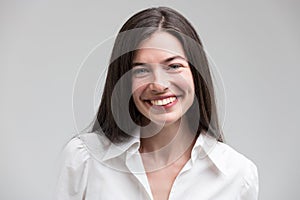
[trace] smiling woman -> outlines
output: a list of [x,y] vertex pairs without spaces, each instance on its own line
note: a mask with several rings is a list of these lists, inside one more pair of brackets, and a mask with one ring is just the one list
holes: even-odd
[[224,143],[222,131],[219,125],[215,99],[214,89],[209,66],[202,44],[195,30],[185,18],[175,10],[163,7],[145,9],[131,17],[122,27],[116,39],[112,53],[103,94],[97,116],[89,132],[79,134],[70,141],[65,148],[63,165],[57,191],[57,199],[153,199],[157,200],[176,199],[242,199],[255,200],[258,196],[258,180],[257,169],[254,163]]

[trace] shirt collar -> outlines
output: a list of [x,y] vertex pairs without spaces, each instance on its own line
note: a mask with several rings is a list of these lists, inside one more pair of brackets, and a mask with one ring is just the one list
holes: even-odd
[[227,176],[228,172],[226,165],[225,150],[226,149],[222,148],[221,149],[221,144],[217,140],[217,139],[205,133],[201,133],[203,134],[200,134],[193,148],[192,153],[192,160],[199,159],[205,159],[207,156],[217,168],[220,172]]
[[[225,157],[224,154],[226,149],[220,148],[219,143],[214,137],[208,135],[208,134],[203,133],[199,135],[193,148],[191,158],[193,162],[196,159],[203,159],[208,157],[221,173],[225,175],[229,172],[227,172]],[[105,152],[106,152],[102,158],[102,161],[106,161],[120,156],[124,153],[137,154],[140,146],[140,129],[139,127],[134,130],[130,139],[125,142],[121,143],[113,144],[115,143],[110,143],[110,144]]]
[[133,153],[137,152],[140,146],[140,129],[138,126],[133,132],[130,138],[126,141],[122,143],[116,143],[116,144],[111,142],[111,143],[108,148],[105,155],[103,156],[102,160],[104,161],[117,157],[126,152],[130,152]]

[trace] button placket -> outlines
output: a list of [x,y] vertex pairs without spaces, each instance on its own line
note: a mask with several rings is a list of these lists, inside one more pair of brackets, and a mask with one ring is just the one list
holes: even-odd
[[147,176],[143,165],[142,160],[139,154],[137,153],[132,154],[132,153],[127,152],[126,159],[126,164],[131,173],[135,176],[141,186],[141,188],[143,188],[147,194],[149,198],[149,199],[153,200],[153,197],[151,191],[150,186],[148,182]]

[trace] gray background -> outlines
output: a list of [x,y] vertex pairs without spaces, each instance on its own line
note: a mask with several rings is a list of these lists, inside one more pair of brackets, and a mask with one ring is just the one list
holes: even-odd
[[79,67],[87,55],[98,43],[115,34],[126,20],[135,12],[154,5],[166,5],[176,9],[189,19],[197,30],[207,50],[217,65],[224,82],[226,99],[225,135],[229,144],[255,162],[259,168],[260,188],[260,199],[280,200],[285,199],[299,199],[300,160],[298,153],[299,128],[297,127],[300,97],[298,87],[300,82],[297,78],[299,73],[300,32],[299,21],[299,1],[294,0],[237,1],[239,0],[186,2],[180,1],[133,1],[129,3],[113,1],[102,2],[98,1],[50,1],[46,0],[10,1],[2,1],[0,3],[0,121],[0,131],[1,135],[0,146],[0,199],[51,199],[51,192],[55,185],[56,163],[60,151],[65,142],[76,132],[76,125],[73,120],[72,103],[72,94],[73,86]]

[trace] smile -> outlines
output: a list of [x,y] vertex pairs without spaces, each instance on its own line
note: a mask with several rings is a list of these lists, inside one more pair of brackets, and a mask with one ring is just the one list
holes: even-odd
[[168,98],[157,100],[152,100],[150,101],[152,105],[160,106],[164,106],[169,104],[173,102],[178,98],[174,97],[168,97]]

